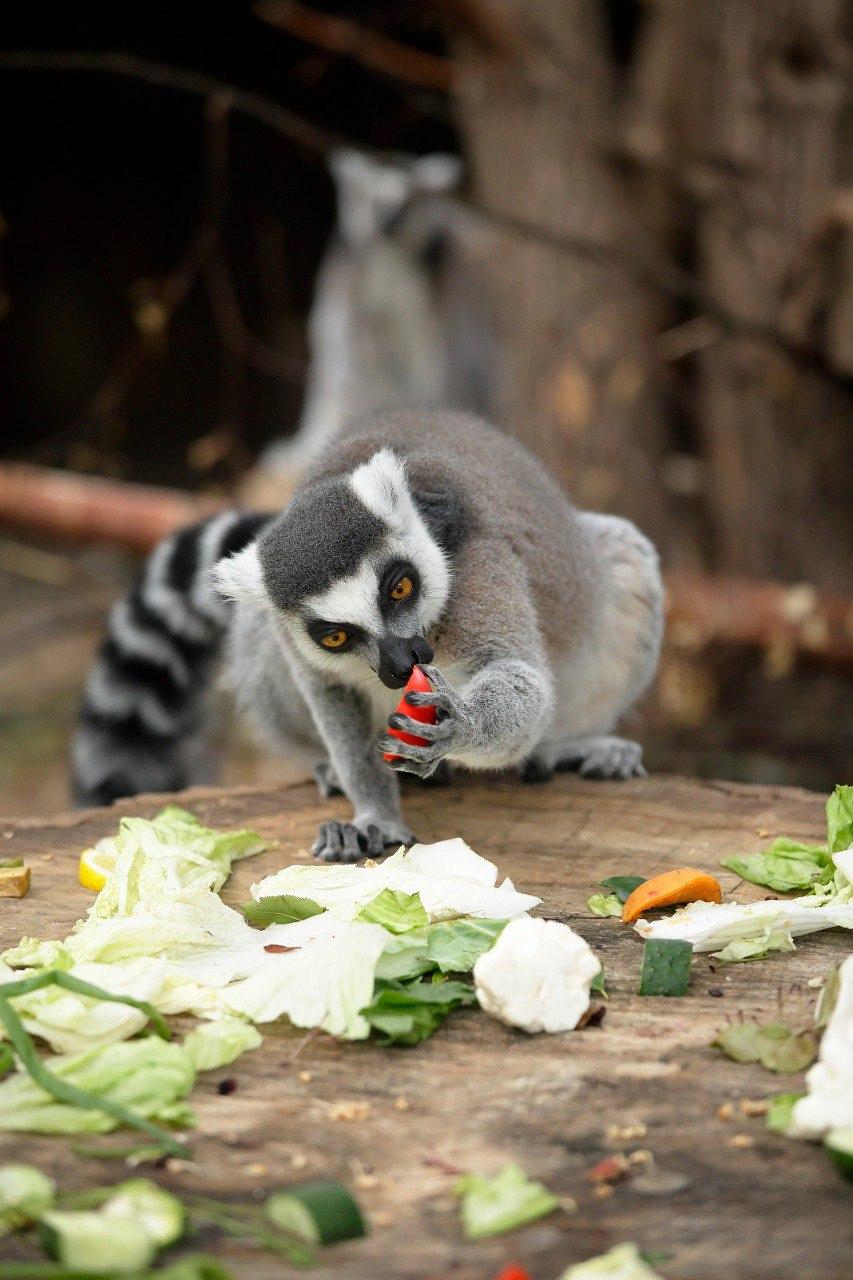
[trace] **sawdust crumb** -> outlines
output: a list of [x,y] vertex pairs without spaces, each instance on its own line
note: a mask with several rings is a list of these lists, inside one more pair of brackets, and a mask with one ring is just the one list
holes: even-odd
[[243,1173],[250,1177],[262,1177],[266,1175],[268,1171],[268,1167],[265,1163],[259,1162],[253,1162],[243,1167]]
[[305,1084],[311,1083],[314,1077],[312,1072],[305,1070],[298,1072],[298,1077],[299,1081]]
[[768,1099],[754,1099],[742,1098],[739,1103],[740,1113],[746,1117],[758,1117],[768,1114],[770,1103]]
[[392,1226],[394,1221],[393,1215],[387,1212],[374,1212],[371,1216],[370,1221],[373,1228],[386,1228]]
[[394,1104],[395,1109],[402,1112],[409,1110],[410,1105],[407,1099],[400,1096],[395,1099]]
[[290,1160],[291,1167],[297,1170],[305,1169],[308,1162],[307,1157],[301,1150],[291,1153]]
[[355,1184],[359,1189],[366,1190],[372,1190],[377,1188],[381,1185],[381,1181],[375,1174],[367,1173],[361,1173],[354,1178]]
[[370,1103],[365,1101],[341,1099],[330,1104],[328,1114],[330,1120],[352,1123],[358,1123],[367,1119],[371,1113]]
[[730,1102],[725,1102],[717,1109],[717,1118],[723,1121],[727,1121],[733,1119],[734,1115],[734,1105]]
[[599,1183],[593,1187],[592,1193],[594,1197],[602,1199],[611,1197],[614,1193],[614,1189],[612,1185],[605,1183]]
[[647,1125],[643,1122],[635,1122],[624,1125],[614,1124],[609,1125],[606,1131],[606,1138],[609,1143],[620,1144],[644,1138],[647,1134]]
[[653,1163],[654,1159],[653,1153],[647,1149],[638,1149],[629,1153],[628,1160],[633,1165],[644,1165]]
[[729,1141],[730,1146],[737,1149],[747,1149],[755,1146],[755,1138],[748,1134],[739,1133],[731,1137]]

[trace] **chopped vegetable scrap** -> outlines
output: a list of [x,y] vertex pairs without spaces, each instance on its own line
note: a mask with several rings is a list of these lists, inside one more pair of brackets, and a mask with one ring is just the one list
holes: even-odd
[[600,881],[602,887],[610,891],[606,894],[594,894],[588,899],[587,906],[592,913],[599,916],[621,917],[623,904],[634,890],[643,883],[643,878],[639,876],[613,876]]
[[715,878],[704,872],[688,867],[662,873],[644,882],[634,889],[624,903],[622,910],[622,920],[626,923],[634,923],[645,911],[678,904],[698,901],[720,903],[722,899],[720,884]]
[[838,991],[834,1009],[822,1037],[818,1059],[808,1072],[806,1078],[807,1094],[794,1103],[787,1132],[791,1137],[819,1139],[835,1130],[853,1127],[853,955],[849,955],[839,968]]
[[508,1232],[551,1213],[560,1207],[560,1201],[541,1183],[529,1180],[518,1164],[510,1164],[492,1178],[469,1172],[457,1180],[453,1191],[461,1200],[463,1230],[467,1239],[475,1240]]
[[607,1253],[570,1267],[561,1275],[560,1280],[661,1280],[659,1274],[648,1265],[635,1245],[630,1242],[616,1247]]
[[813,1030],[794,1031],[780,1023],[759,1024],[752,1022],[736,1022],[720,1031],[712,1043],[729,1057],[738,1062],[759,1062],[769,1070],[781,1074],[794,1073],[805,1069],[814,1062],[818,1051],[818,1037]]
[[[193,1194],[180,1199],[146,1178],[133,1178],[115,1185],[62,1195],[48,1178],[29,1165],[0,1166],[0,1230],[26,1231],[35,1228],[44,1251],[59,1264],[54,1268],[30,1264],[0,1265],[0,1280],[17,1280],[25,1274],[52,1276],[132,1276],[144,1280],[160,1251],[204,1227],[264,1249],[299,1267],[312,1264],[315,1247],[366,1235],[366,1226],[356,1201],[335,1181],[315,1181],[272,1193],[263,1205],[222,1203]],[[173,1280],[231,1280],[231,1275],[216,1260],[194,1253],[155,1275]]]
[[8,859],[0,863],[0,897],[16,898],[21,899],[28,893],[31,883],[31,869],[29,865],[24,864],[22,859]]
[[853,843],[853,786],[838,786],[827,800],[826,809],[827,825],[827,841],[825,845],[806,844],[786,837],[776,838],[765,852],[731,856],[723,860],[722,865],[748,881],[782,892],[810,889],[827,872],[831,875],[831,854],[848,849]]
[[380,1035],[381,1042],[412,1046],[419,1043],[433,1033],[453,1009],[475,1001],[474,989],[466,983],[444,979],[441,975],[435,975],[430,982],[417,977],[406,982],[377,979],[373,1000],[361,1013]]
[[688,987],[693,948],[690,943],[675,939],[655,939],[646,942],[640,978],[639,994],[643,996],[680,996],[685,994]]
[[576,1027],[589,1006],[591,986],[601,973],[601,963],[587,943],[565,924],[525,916],[508,923],[495,944],[477,960],[473,971],[478,1002],[485,1010],[502,1021],[531,1033],[568,1031]]
[[524,1268],[511,1264],[504,1268],[495,1276],[494,1280],[533,1280],[529,1273]]

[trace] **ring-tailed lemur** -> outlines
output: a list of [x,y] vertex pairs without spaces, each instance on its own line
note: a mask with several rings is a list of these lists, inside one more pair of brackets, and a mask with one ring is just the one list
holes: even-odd
[[[396,770],[430,776],[444,761],[484,771],[519,765],[531,781],[571,767],[590,777],[626,777],[642,772],[640,746],[610,735],[614,724],[647,686],[656,668],[662,630],[662,591],[655,549],[624,519],[577,511],[539,464],[516,442],[465,414],[401,412],[348,428],[330,445],[281,515],[266,519],[226,513],[173,537],[156,548],[134,590],[112,612],[106,641],[91,673],[74,750],[76,786],[80,800],[100,802],[143,789],[180,787],[192,780],[203,679],[219,638],[227,634],[230,682],[239,702],[269,743],[299,759],[323,759],[317,778],[327,794],[343,790],[355,809],[353,820],[323,823],[313,851],[325,860],[352,860],[414,838],[402,819]],[[393,713],[389,723],[428,739],[428,746],[410,746],[381,732],[415,663],[424,665],[435,692],[406,695],[410,705],[435,704],[439,721],[430,727]],[[390,768],[382,759],[383,749],[399,757]]]

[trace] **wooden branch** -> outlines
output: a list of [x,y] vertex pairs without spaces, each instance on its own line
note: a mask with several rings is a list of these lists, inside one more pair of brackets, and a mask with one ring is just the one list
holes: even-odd
[[374,72],[418,87],[449,94],[454,89],[454,66],[451,60],[410,46],[343,17],[319,11],[295,0],[261,0],[252,7],[259,18],[288,34],[338,57],[348,57]]
[[199,498],[176,490],[116,481],[18,463],[0,463],[0,525],[61,541],[107,543],[137,552],[147,552],[163,537],[221,507],[221,502]]
[[853,668],[853,600],[819,591],[808,583],[792,585],[740,577],[710,576],[673,570],[667,577],[667,634],[670,643],[680,648],[697,651],[717,643],[776,651],[780,650],[834,667]]
[[[816,590],[806,583],[795,585],[673,570],[667,576],[667,634],[670,645],[696,653],[715,643],[766,650],[786,650],[797,656],[836,668],[853,668],[853,601]],[[64,541],[108,543],[141,553],[151,550],[162,537],[223,507],[222,501],[193,496],[185,492],[36,467],[28,464],[0,462],[0,526]]]

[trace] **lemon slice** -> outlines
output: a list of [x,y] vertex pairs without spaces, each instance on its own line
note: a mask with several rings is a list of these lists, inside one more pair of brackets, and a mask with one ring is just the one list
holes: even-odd
[[95,846],[85,850],[81,855],[79,865],[79,880],[82,886],[94,891],[101,891],[114,868],[118,855],[114,839],[106,838],[98,842]]

